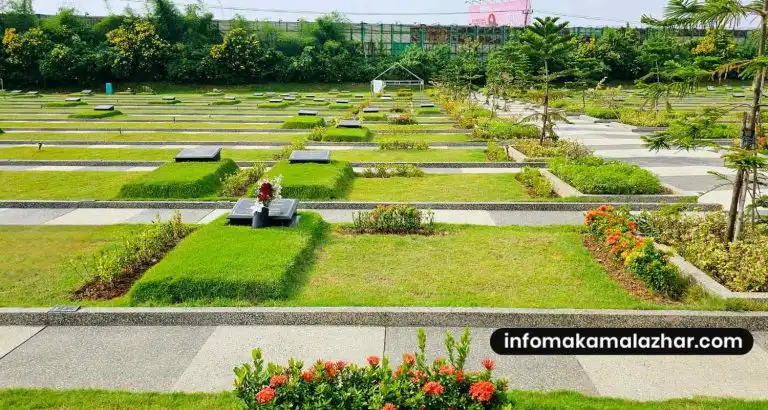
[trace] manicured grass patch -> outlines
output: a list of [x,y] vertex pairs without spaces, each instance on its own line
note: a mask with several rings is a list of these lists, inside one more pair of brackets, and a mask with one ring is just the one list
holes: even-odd
[[344,197],[348,191],[354,177],[353,169],[348,162],[333,161],[329,164],[292,164],[284,161],[275,165],[268,173],[269,177],[283,176],[282,185],[282,196],[286,198],[297,198],[303,200],[323,200],[340,199]]
[[427,236],[364,235],[354,236],[335,233],[329,237],[306,283],[295,297],[283,304],[299,306],[460,306],[570,308],[635,308],[643,306],[610,278],[583,246],[579,227],[511,227],[439,226],[446,234]]
[[147,173],[130,172],[77,171],[67,172],[44,171],[0,171],[0,198],[5,199],[71,200],[84,199],[97,199],[104,200],[117,198],[122,186],[137,180]]
[[388,118],[386,113],[362,113],[358,115],[358,118],[364,121],[387,121]]
[[154,105],[173,105],[181,103],[181,101],[179,100],[156,100],[152,101],[148,101],[147,104]]
[[325,121],[323,117],[319,116],[295,116],[287,119],[285,121],[282,125],[282,129],[311,129],[317,127],[321,127],[325,126]]
[[590,157],[572,162],[561,158],[551,160],[549,165],[550,171],[581,192],[587,194],[614,194],[618,195],[663,194],[665,190],[658,178],[654,174],[635,165],[618,162],[607,162],[597,157]]
[[439,108],[435,107],[427,107],[423,108],[419,108],[416,110],[416,114],[419,115],[437,115],[442,113],[442,112]]
[[119,110],[113,110],[111,111],[84,111],[77,113],[70,114],[67,118],[80,119],[96,119],[113,117],[123,115]]
[[142,410],[234,410],[241,409],[240,401],[231,393],[206,394],[172,393],[139,393],[115,391],[93,390],[60,390],[38,389],[12,389],[10,390],[0,390],[0,408],[20,410],[62,410],[66,409],[95,410],[117,410],[121,409]]
[[216,96],[222,96],[225,94],[222,92],[206,92],[208,93],[204,93],[203,96],[213,97]]
[[135,149],[127,148],[123,149],[103,148],[82,148],[51,146],[44,146],[41,151],[36,147],[22,147],[4,148],[0,147],[0,159],[27,160],[133,160],[142,161],[165,160],[172,160],[179,151],[178,149]]
[[600,119],[604,119],[611,120],[619,118],[619,112],[608,107],[592,106],[587,106],[585,112],[588,116]]
[[328,107],[328,109],[333,110],[344,110],[351,109],[353,106],[349,103],[331,103]]
[[229,300],[255,302],[263,300],[284,298],[291,292],[311,261],[315,250],[326,230],[326,225],[318,214],[302,213],[298,228],[275,228],[253,229],[248,226],[229,226],[224,217],[200,229],[188,237],[136,283],[130,294],[131,304],[168,304],[188,302],[209,303],[218,300]]
[[105,246],[120,242],[122,237],[134,231],[142,229],[142,225],[82,226],[41,226],[0,226],[0,241],[3,245],[3,256],[0,260],[0,306],[50,306],[58,304],[71,304],[73,292],[82,286],[88,279],[69,268],[69,261],[79,255],[96,251]]
[[87,105],[87,103],[80,101],[76,102],[72,101],[73,102],[52,102],[43,104],[44,107],[51,108],[64,108],[82,106]]
[[168,163],[121,188],[119,198],[150,199],[174,199],[197,198],[208,196],[217,193],[224,178],[238,170],[237,166],[230,158],[217,162],[194,162]]
[[525,201],[531,199],[524,188],[515,178],[514,174],[462,174],[458,175],[428,175],[418,178],[399,178],[377,179],[355,178],[352,188],[348,196],[349,201],[381,201],[414,202],[436,201],[445,202],[506,202]]
[[[144,129],[163,130],[190,129],[204,131],[211,129],[238,129],[242,130],[249,129],[271,129],[278,128],[276,124],[225,123],[191,123],[171,122],[171,121],[159,123],[139,122],[121,122],[119,118],[113,121],[101,122],[80,122],[76,121],[68,122],[44,123],[44,121],[34,122],[0,123],[0,126],[18,128],[38,128],[42,126],[59,129],[69,129],[86,128],[117,132],[119,130],[133,130],[140,131]],[[186,134],[182,139],[178,134],[174,136],[175,140],[187,140]],[[84,134],[78,134],[75,136],[70,136],[70,138],[77,138]],[[240,137],[233,138],[230,134],[227,138],[236,140]]]
[[220,101],[215,101],[210,103],[210,105],[215,106],[237,105],[241,103],[241,101],[239,100],[218,100]]
[[371,141],[373,137],[373,133],[367,128],[363,127],[364,128],[331,128],[326,131],[323,136],[323,141],[334,142],[364,142]]
[[487,160],[484,151],[479,149],[474,150],[470,149],[463,150],[459,149],[429,149],[425,150],[341,150],[332,152],[332,158],[339,160],[354,162],[486,162]]
[[258,105],[258,108],[267,109],[281,109],[289,107],[290,104],[286,102],[275,103],[271,102],[266,102]]

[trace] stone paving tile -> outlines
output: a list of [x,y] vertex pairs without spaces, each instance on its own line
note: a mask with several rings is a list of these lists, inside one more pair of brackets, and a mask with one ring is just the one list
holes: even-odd
[[478,225],[492,226],[495,225],[495,221],[491,217],[488,211],[475,211],[453,210],[435,210],[434,213],[435,221],[441,223],[455,224]]
[[643,148],[644,149],[626,149],[596,150],[594,154],[606,158],[655,158],[659,157],[670,158],[670,164],[674,164],[676,159],[681,158],[708,159],[721,159],[721,154],[716,152],[700,150],[687,152],[685,151],[667,151],[656,153]]
[[185,327],[181,326],[167,327],[107,327],[48,327],[33,337],[0,360],[0,387],[89,388],[139,390],[170,390],[213,331],[214,327]]
[[185,223],[195,224],[212,212],[210,210],[202,209],[185,209],[177,211],[178,210],[164,209],[145,209],[137,215],[126,220],[125,223],[132,224],[144,224],[153,222],[158,215],[162,221],[168,221],[174,216],[176,212],[180,212],[182,216],[182,221]]
[[673,177],[696,176],[711,176],[710,171],[712,171],[728,175],[735,174],[735,170],[724,167],[716,167],[692,165],[688,166],[644,167],[660,177]]
[[732,397],[747,399],[768,399],[768,374],[765,370],[768,365],[768,352],[757,346],[746,356],[662,356],[658,357],[646,356],[580,356],[578,360],[594,384],[599,395],[639,400],[660,400],[695,396]]
[[33,209],[11,208],[0,211],[0,225],[38,225],[46,223],[52,220],[65,215],[73,211],[73,209],[66,208],[58,209]]
[[768,332],[751,332],[754,338],[755,342],[756,345],[767,351],[768,351]]
[[722,159],[718,158],[685,158],[683,157],[675,158],[659,156],[658,157],[634,158],[631,157],[621,158],[621,161],[638,165],[642,167],[657,167],[674,166],[678,167],[691,166],[716,167],[722,167],[724,163]]
[[79,208],[52,220],[48,221],[46,225],[108,225],[124,223],[130,219],[135,217],[145,211],[144,209],[103,209]]
[[251,352],[254,348],[261,348],[266,362],[273,362],[284,366],[291,357],[303,361],[306,366],[311,366],[317,360],[343,361],[365,365],[367,356],[374,355],[381,356],[383,352],[385,332],[383,327],[342,327],[308,326],[297,327],[283,326],[221,326],[216,328],[194,358],[189,366],[172,387],[177,390],[188,391],[226,391],[232,389],[233,367],[252,361]]
[[200,224],[208,224],[221,217],[230,213],[230,210],[222,209],[218,209],[210,212],[204,217],[200,219],[197,223]]
[[489,211],[490,215],[496,225],[501,226],[517,225],[528,226],[568,225],[582,225],[584,222],[584,213],[579,211],[548,212],[526,211]]
[[685,191],[700,192],[705,192],[723,183],[725,181],[721,181],[716,177],[712,175],[700,175],[698,176],[664,176],[659,178],[664,182],[670,184]]
[[87,167],[81,166],[36,166],[29,169],[29,171],[47,171],[66,172],[81,171],[85,171]]
[[0,359],[6,355],[43,329],[43,326],[0,326]]
[[[466,368],[470,370],[481,370],[481,361],[487,358],[493,359],[496,364],[495,376],[509,379],[509,389],[538,390],[542,391],[565,390],[573,390],[588,394],[595,394],[596,390],[575,357],[541,356],[499,356],[491,350],[489,343],[490,336],[494,329],[475,328],[470,329],[472,342]],[[402,354],[417,350],[417,328],[387,328],[386,337],[386,354],[395,366],[402,362]],[[427,344],[427,359],[431,361],[438,357],[448,358],[444,346],[445,332],[450,331],[458,341],[464,329],[426,328]]]
[[710,192],[704,194],[699,197],[699,203],[708,203],[721,204],[726,210],[730,207],[732,196],[732,190],[726,187],[719,190]]

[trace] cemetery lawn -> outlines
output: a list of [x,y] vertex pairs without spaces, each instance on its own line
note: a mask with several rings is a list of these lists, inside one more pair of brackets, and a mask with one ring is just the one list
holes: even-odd
[[[306,130],[290,130],[297,132],[271,134],[266,132],[240,133],[235,134],[223,132],[213,133],[203,131],[191,133],[174,132],[173,130],[153,132],[132,131],[121,133],[116,130],[109,132],[6,132],[0,135],[0,140],[27,141],[32,144],[41,141],[118,141],[122,142],[169,141],[182,143],[202,141],[236,142],[240,141],[251,142],[289,142],[306,140],[307,135]],[[373,142],[392,141],[408,141],[434,143],[449,142],[466,142],[470,140],[468,134],[425,134],[414,133],[410,134],[382,134],[374,136]]]
[[409,178],[398,177],[394,178],[368,178],[358,177],[354,179],[351,190],[346,199],[350,201],[424,202],[503,202],[530,201],[531,199],[526,190],[515,178],[514,174],[459,174],[437,175],[428,174],[423,177]]
[[430,306],[630,309],[648,307],[648,303],[637,301],[610,277],[583,246],[580,227],[492,227],[447,225],[439,227],[446,233],[432,236],[347,235],[337,231],[328,237],[305,283],[298,287],[293,297],[272,303],[287,306]]
[[[0,245],[3,255],[0,259],[0,306],[51,306],[71,303],[72,292],[84,284],[88,280],[69,267],[68,261],[80,255],[97,251],[107,245],[120,241],[123,236],[140,229],[141,225],[115,225],[105,226],[0,226]],[[0,408],[12,408],[3,406],[0,399]]]
[[[0,390],[0,408],[20,410],[49,410],[72,409],[95,410],[114,409],[151,410],[161,409],[174,410],[236,410],[242,408],[242,404],[232,392],[218,393],[160,393],[95,390],[13,389]],[[616,410],[768,410],[768,401],[748,401],[732,399],[710,399],[706,398],[688,399],[679,399],[661,402],[642,402],[600,397],[591,397],[573,392],[555,392],[547,393],[513,390],[508,393],[515,404],[515,408],[528,409]]]
[[145,174],[144,172],[74,171],[70,172],[44,171],[0,171],[0,199],[7,199],[20,200],[24,199],[47,200],[82,200],[86,199],[105,200],[116,198],[122,186],[127,183],[135,180]]

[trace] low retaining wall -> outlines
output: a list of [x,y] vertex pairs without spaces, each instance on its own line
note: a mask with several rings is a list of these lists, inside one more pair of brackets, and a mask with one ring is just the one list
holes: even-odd
[[250,326],[286,325],[295,326],[375,326],[398,327],[478,327],[498,328],[589,327],[646,328],[742,328],[754,331],[768,330],[768,312],[734,313],[730,312],[609,310],[453,308],[364,308],[340,307],[336,308],[84,308],[72,313],[52,312],[46,308],[0,308],[0,325],[7,326],[217,326],[221,325]]

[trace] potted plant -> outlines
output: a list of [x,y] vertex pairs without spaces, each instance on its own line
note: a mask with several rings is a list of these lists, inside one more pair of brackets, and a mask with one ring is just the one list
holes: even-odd
[[253,228],[260,228],[268,226],[269,212],[269,206],[273,201],[281,198],[281,192],[282,188],[281,183],[282,175],[273,179],[265,178],[258,182],[256,189],[256,203],[253,216],[252,225]]

